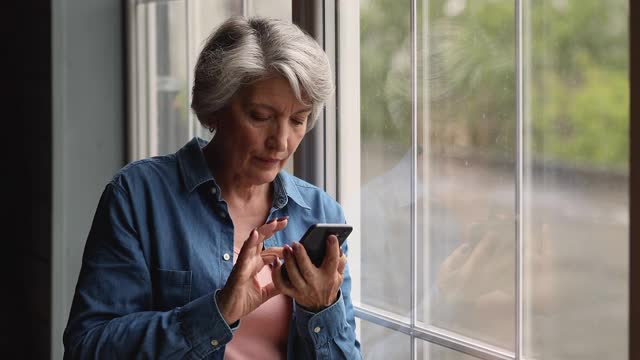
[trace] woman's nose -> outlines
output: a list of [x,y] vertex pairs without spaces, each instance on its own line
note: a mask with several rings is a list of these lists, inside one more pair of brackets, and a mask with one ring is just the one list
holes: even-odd
[[287,131],[287,127],[280,124],[276,124],[271,127],[269,135],[267,139],[267,145],[269,149],[274,150],[279,152],[286,151],[287,147],[287,139],[288,135]]

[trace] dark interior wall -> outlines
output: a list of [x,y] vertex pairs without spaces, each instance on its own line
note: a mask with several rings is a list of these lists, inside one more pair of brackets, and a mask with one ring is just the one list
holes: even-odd
[[49,358],[51,317],[50,311],[51,269],[51,133],[52,115],[51,92],[51,2],[47,0],[22,0],[6,3],[0,16],[5,40],[3,53],[9,60],[3,72],[7,82],[3,84],[6,103],[3,115],[5,125],[3,161],[6,167],[2,174],[9,174],[9,185],[3,181],[9,203],[5,203],[7,214],[3,239],[5,247],[2,252],[2,293],[4,308],[1,328],[0,358],[41,359]]

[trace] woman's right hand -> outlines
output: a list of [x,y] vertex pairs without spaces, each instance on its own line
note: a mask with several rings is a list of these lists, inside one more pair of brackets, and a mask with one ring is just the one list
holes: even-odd
[[244,243],[229,277],[224,287],[217,295],[217,302],[220,312],[227,323],[232,324],[251,312],[272,297],[281,293],[272,283],[261,288],[256,276],[265,265],[271,265],[279,258],[283,258],[283,248],[273,248],[263,251],[263,242],[277,232],[285,228],[287,224],[287,218],[274,220],[251,231],[249,237]]

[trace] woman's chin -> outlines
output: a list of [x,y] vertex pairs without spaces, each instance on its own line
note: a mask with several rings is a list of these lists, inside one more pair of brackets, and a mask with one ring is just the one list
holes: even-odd
[[256,181],[256,183],[261,184],[269,183],[273,182],[279,171],[279,168],[275,168],[271,170],[266,170],[258,171],[252,176]]

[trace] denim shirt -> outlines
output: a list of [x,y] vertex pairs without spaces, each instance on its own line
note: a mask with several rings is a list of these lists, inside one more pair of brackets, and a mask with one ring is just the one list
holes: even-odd
[[[145,358],[223,359],[225,347],[242,321],[230,327],[222,317],[215,301],[215,293],[224,286],[233,266],[234,227],[220,189],[206,163],[201,149],[206,143],[203,139],[194,138],[176,153],[134,162],[121,169],[106,187],[100,199],[84,251],[82,265],[68,322],[64,335],[65,359],[105,358],[110,359]],[[287,351],[288,359],[361,359],[360,345],[355,336],[355,321],[350,295],[351,280],[347,268],[337,301],[329,307],[317,313],[310,313],[294,303],[289,329]],[[282,171],[274,178],[274,201],[267,220],[289,215],[288,226],[263,243],[266,248],[288,244],[298,240],[310,225],[316,223],[345,223],[341,206],[320,189]],[[346,241],[342,249],[347,255]]]

